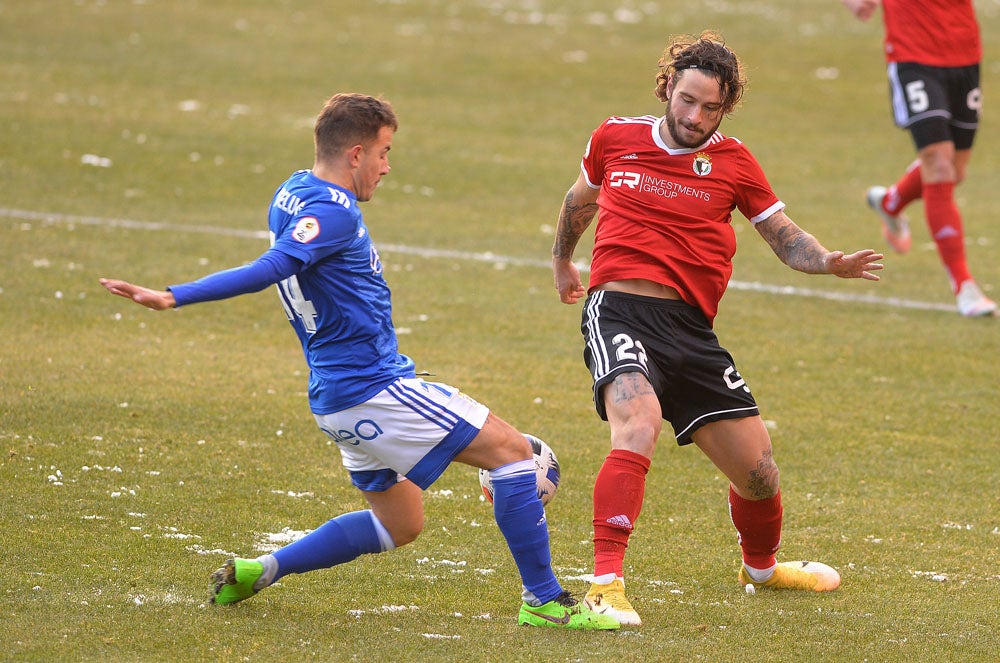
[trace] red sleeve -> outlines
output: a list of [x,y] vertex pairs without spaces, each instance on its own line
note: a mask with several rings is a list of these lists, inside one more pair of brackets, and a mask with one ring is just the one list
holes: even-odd
[[607,125],[607,119],[601,125],[594,130],[586,147],[584,155],[581,163],[581,168],[586,177],[589,184],[594,188],[600,188],[603,182],[604,174],[603,156],[605,152],[604,147],[604,130]]
[[738,182],[735,188],[736,196],[736,206],[745,217],[753,223],[757,222],[784,208],[784,204],[780,201],[772,189],[760,164],[750,152],[745,147],[742,151],[741,166],[738,170]]

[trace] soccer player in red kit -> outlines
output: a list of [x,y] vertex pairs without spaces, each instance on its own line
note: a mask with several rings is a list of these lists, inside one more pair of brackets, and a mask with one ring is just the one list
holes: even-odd
[[980,66],[982,51],[979,28],[971,0],[841,0],[856,17],[867,21],[881,3],[885,29],[885,45],[892,111],[896,125],[909,131],[919,156],[891,187],[873,186],[867,191],[867,203],[880,215],[886,240],[899,253],[907,253],[913,241],[903,209],[915,200],[923,198],[926,220],[956,297],[958,311],[965,316],[995,316],[998,305],[986,296],[971,275],[966,260],[962,218],[954,197],[954,188],[964,180],[976,132],[981,107]]
[[[628,540],[642,508],[646,475],[664,418],[671,423],[679,445],[695,443],[730,480],[729,505],[744,560],[737,577],[742,585],[827,591],[840,586],[839,573],[819,562],[776,562],[782,519],[781,493],[770,438],[747,384],[740,375],[730,354],[720,345],[711,325],[730,278],[736,243],[730,212],[738,208],[786,265],[803,272],[877,281],[882,255],[868,249],[851,254],[828,250],[786,216],[755,158],[741,142],[718,132],[721,120],[737,106],[746,83],[741,62],[717,35],[707,32],[698,37],[676,37],[659,60],[656,96],[667,105],[663,117],[610,117],[593,132],[581,164],[581,173],[566,195],[559,214],[552,261],[556,288],[563,303],[572,304],[586,297],[582,320],[586,362],[594,377],[594,401],[599,415],[610,423],[611,450],[598,473],[594,488],[594,579],[585,601],[593,610],[614,616],[623,624],[641,624],[641,619],[625,595],[623,562]],[[573,260],[574,248],[597,214],[589,292]]]

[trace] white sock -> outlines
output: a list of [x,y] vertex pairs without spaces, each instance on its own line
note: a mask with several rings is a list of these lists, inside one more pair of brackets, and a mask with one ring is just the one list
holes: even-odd
[[370,516],[376,530],[381,547],[383,552],[394,550],[396,547],[391,535],[385,527],[370,509],[369,512]]
[[[604,585],[612,583],[616,579],[616,575],[612,571],[612,573],[605,574],[600,576],[594,576],[592,583],[599,585]],[[624,579],[621,581],[624,582]]]
[[275,557],[271,554],[267,554],[255,559],[259,562],[263,565],[263,573],[254,584],[253,589],[258,592],[271,584],[278,571],[278,563]]
[[751,579],[755,582],[765,582],[771,578],[778,564],[776,564],[766,569],[757,569],[749,566],[744,563],[744,567]]

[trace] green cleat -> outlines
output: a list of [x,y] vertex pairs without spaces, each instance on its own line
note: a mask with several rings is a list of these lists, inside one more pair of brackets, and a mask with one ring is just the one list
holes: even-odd
[[230,605],[246,599],[257,593],[254,585],[263,573],[263,564],[257,560],[236,558],[227,560],[223,567],[214,572],[211,577],[212,583],[212,595],[209,603],[217,605]]
[[610,630],[620,628],[620,623],[611,616],[594,613],[582,603],[570,596],[569,592],[564,592],[559,597],[540,606],[533,606],[523,603],[520,609],[518,620],[519,625],[523,625],[543,627],[557,627],[573,629],[600,630]]

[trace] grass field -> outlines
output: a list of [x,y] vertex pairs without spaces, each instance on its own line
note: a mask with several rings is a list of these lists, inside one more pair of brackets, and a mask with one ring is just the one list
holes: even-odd
[[[516,627],[519,582],[471,468],[452,467],[427,494],[427,529],[413,545],[324,572],[288,577],[253,600],[228,609],[208,607],[208,575],[229,555],[255,555],[362,503],[307,410],[304,361],[273,292],[156,314],[104,294],[96,279],[108,275],[160,287],[248,261],[264,250],[265,210],[273,190],[292,170],[311,165],[311,121],[326,97],[341,90],[383,94],[401,116],[389,176],[364,213],[387,266],[402,350],[441,380],[461,386],[512,423],[549,441],[563,464],[563,485],[548,509],[556,571],[572,591],[583,592],[591,569],[590,488],[607,448],[607,430],[592,411],[578,328],[580,309],[559,304],[547,265],[555,217],[591,130],[607,116],[662,112],[651,92],[656,62],[670,34],[720,29],[748,65],[751,83],[743,108],[723,126],[754,150],[792,217],[833,249],[883,248],[877,223],[862,201],[867,185],[892,181],[913,155],[908,136],[890,126],[878,23],[860,24],[835,0],[682,3],[590,0],[318,2],[0,1],[0,439],[5,449],[0,465],[0,661],[328,660],[638,661],[981,661],[1000,657],[1000,407],[997,400],[998,321],[960,318],[916,205],[914,252],[888,257],[880,284],[801,275],[782,266],[741,216],[734,286],[723,301],[716,331],[737,360],[771,426],[785,497],[782,559],[817,558],[840,569],[844,586],[832,595],[744,594],[735,580],[738,553],[720,474],[697,452],[663,435],[648,482],[646,505],[626,559],[629,588],[645,625],[611,634],[553,632]],[[978,0],[986,51],[983,70],[986,107],[969,178],[960,190],[972,270],[994,299],[1000,292],[1000,236],[996,223],[1000,127],[992,100],[1000,78],[1000,2]]]

